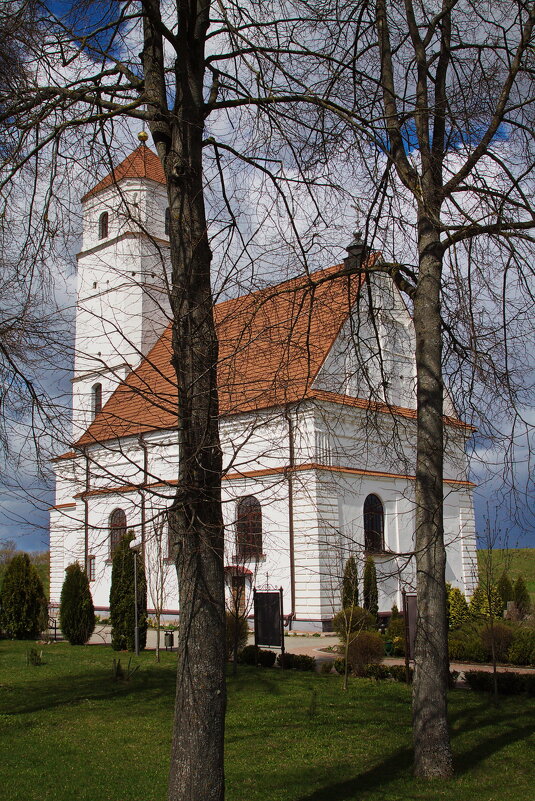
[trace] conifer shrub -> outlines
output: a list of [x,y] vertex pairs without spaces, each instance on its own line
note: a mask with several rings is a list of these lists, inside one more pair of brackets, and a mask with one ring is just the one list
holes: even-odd
[[350,642],[357,633],[363,630],[369,630],[375,628],[375,617],[366,610],[357,606],[344,609],[337,613],[334,617],[332,623],[333,629],[340,639],[342,643],[346,642],[349,637]]
[[493,626],[484,626],[481,630],[480,634],[482,643],[488,659],[492,659],[492,650],[494,642],[494,651],[496,660],[500,662],[507,661],[510,647],[513,641],[514,636],[511,627],[495,622]]
[[[129,546],[134,536],[128,531],[118,545],[114,554],[112,568],[112,577],[110,593],[110,620],[112,628],[112,649],[117,650],[135,650],[135,631],[134,552]],[[139,552],[136,559],[137,565],[138,622],[139,630],[139,646],[142,650],[146,644],[147,620],[147,594],[144,565],[142,556]]]
[[359,603],[358,581],[357,564],[355,557],[351,556],[346,562],[343,576],[342,597],[342,608],[345,609],[351,607],[358,607]]
[[513,589],[512,583],[506,571],[503,572],[497,584],[497,590],[502,602],[502,611],[506,610],[507,606],[507,603],[514,600]]
[[502,600],[494,584],[487,588],[480,584],[478,584],[470,600],[469,607],[470,614],[473,618],[477,619],[493,617],[498,618],[502,618]]
[[9,637],[17,639],[25,639],[34,637],[46,628],[47,616],[47,601],[39,575],[26,553],[21,553],[14,556],[6,570],[0,595],[0,626]]
[[66,573],[61,593],[59,617],[60,625],[63,634],[72,645],[84,645],[89,639],[95,628],[95,613],[87,575],[77,561],[66,568]]
[[522,576],[518,576],[513,586],[513,599],[521,618],[525,617],[529,614],[531,606],[531,600],[524,580]]
[[357,676],[364,676],[366,667],[370,665],[380,663],[384,655],[384,646],[383,641],[379,633],[371,631],[360,631],[349,645],[348,660],[350,662],[353,674]]
[[387,636],[393,645],[393,655],[398,656],[405,654],[405,627],[404,618],[399,615],[396,617],[392,616],[387,629]]
[[376,619],[378,612],[378,593],[376,567],[373,557],[368,556],[365,564],[363,580],[363,605],[365,609],[369,611],[372,616]]
[[235,640],[236,639],[238,653],[247,645],[248,635],[248,623],[247,619],[241,616],[237,616],[231,611],[226,611],[226,647],[227,659],[231,659],[233,655]]
[[469,619],[470,614],[468,604],[464,595],[459,588],[453,587],[448,582],[447,587],[447,602],[448,628],[450,631],[458,629]]

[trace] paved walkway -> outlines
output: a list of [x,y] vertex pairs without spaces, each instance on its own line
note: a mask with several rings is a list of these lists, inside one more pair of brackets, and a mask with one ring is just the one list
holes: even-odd
[[[319,664],[327,661],[336,659],[338,655],[322,650],[338,644],[338,638],[334,635],[323,635],[316,637],[309,635],[297,636],[291,635],[285,637],[285,649],[289,652],[314,656]],[[473,670],[492,672],[492,664],[451,662],[449,666],[451,670],[462,672]],[[507,665],[497,665],[497,670],[501,672],[535,673],[535,668]],[[385,657],[382,662],[387,665],[405,665],[405,658],[393,658]],[[252,636],[249,642],[253,642]]]
[[[324,650],[338,644],[338,637],[333,634],[322,634],[318,636],[308,634],[285,635],[285,650],[292,653],[310,655],[316,658],[318,664],[336,659],[338,655]],[[98,624],[88,644],[109,644],[111,640],[111,626]],[[473,670],[492,672],[492,665],[476,663],[469,663],[453,662],[449,665],[451,670],[462,672]],[[535,668],[506,665],[498,665],[497,670],[501,672],[535,673]],[[156,649],[156,631],[148,628],[147,635],[147,649],[152,650]],[[383,664],[390,664],[405,665],[404,658],[392,658],[384,657]],[[164,632],[160,631],[160,647],[164,649]],[[249,644],[254,643],[254,637],[250,633]],[[174,636],[174,648],[177,644],[177,636],[175,631]],[[279,649],[273,648],[277,653]]]

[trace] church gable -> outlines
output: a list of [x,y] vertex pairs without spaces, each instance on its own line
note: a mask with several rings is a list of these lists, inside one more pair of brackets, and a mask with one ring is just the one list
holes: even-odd
[[415,409],[415,366],[414,357],[415,345],[412,321],[398,290],[388,276],[373,272],[363,286],[349,314],[345,320],[313,384],[314,389],[409,409]]

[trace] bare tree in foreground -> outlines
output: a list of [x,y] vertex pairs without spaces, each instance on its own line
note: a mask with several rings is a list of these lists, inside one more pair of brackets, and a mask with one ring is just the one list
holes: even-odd
[[[416,515],[415,545],[417,572],[418,614],[413,701],[415,772],[420,777],[449,777],[453,771],[447,719],[447,646],[443,517],[444,391],[443,370],[447,370],[464,398],[460,411],[468,412],[481,401],[481,387],[492,394],[495,411],[500,402],[517,416],[522,412],[512,353],[519,318],[528,323],[526,312],[533,299],[529,285],[529,257],[534,219],[529,200],[532,187],[533,47],[534,4],[513,2],[496,5],[446,0],[438,4],[378,0],[324,7],[325,27],[326,54],[332,59],[330,72],[326,67],[324,107],[354,130],[354,153],[360,165],[367,165],[367,181],[360,185],[357,206],[361,213],[367,243],[384,249],[386,263],[377,267],[388,270],[412,306],[416,340],[417,392]],[[491,306],[498,312],[499,324],[493,324]],[[386,258],[395,240],[392,263]],[[510,292],[513,272],[517,289]],[[510,318],[506,300],[513,301]]]
[[[212,148],[212,181],[221,184],[220,199],[229,230],[239,230],[223,179],[225,155],[239,162],[242,130],[237,119],[232,125],[237,143],[218,143],[204,133],[211,114],[220,124],[233,109],[271,105],[269,75],[254,63],[256,56],[241,38],[235,21],[240,19],[241,9],[233,4],[212,4],[207,0],[180,0],[172,6],[157,0],[143,0],[139,3],[123,2],[104,7],[101,3],[78,2],[68,18],[59,20],[43,5],[38,25],[44,36],[44,47],[30,47],[30,78],[24,91],[7,86],[0,98],[0,123],[9,123],[13,131],[10,163],[5,163],[1,183],[5,188],[30,164],[38,177],[41,163],[68,163],[78,158],[76,141],[84,142],[84,152],[102,153],[112,162],[110,142],[122,119],[141,120],[150,131],[165,174],[170,215],[169,228],[171,272],[169,279],[172,326],[172,358],[178,389],[179,464],[176,493],[169,516],[179,586],[180,624],[176,701],[169,790],[170,801],[219,801],[224,797],[223,750],[225,703],[225,619],[221,487],[222,460],[218,429],[217,359],[218,347],[214,325],[211,280],[212,255],[207,230],[203,149]],[[255,150],[249,140],[243,162],[276,183],[283,171],[279,162],[272,173],[265,168],[267,144],[260,135]],[[211,21],[221,40],[206,52]],[[245,240],[238,231],[238,249],[248,250]],[[258,122],[251,113],[248,129],[253,132]],[[273,24],[267,11],[262,17],[269,30]],[[250,21],[244,14],[243,29],[249,29]]]
[[[366,244],[383,248],[399,234],[408,252],[376,266],[388,271],[413,304],[418,372],[418,436],[416,478],[416,549],[420,622],[414,690],[415,766],[419,776],[448,776],[453,771],[446,716],[446,642],[443,522],[443,330],[448,331],[450,361],[459,356],[458,376],[466,376],[465,360],[483,384],[492,362],[503,355],[504,376],[508,377],[507,318],[483,351],[476,317],[469,302],[467,322],[460,334],[452,327],[465,293],[493,289],[484,270],[475,271],[472,242],[484,234],[493,243],[505,239],[506,271],[521,274],[532,221],[525,188],[530,177],[521,158],[514,162],[495,142],[503,124],[511,128],[509,143],[529,149],[531,79],[530,68],[533,7],[531,3],[503,3],[485,18],[477,3],[444,0],[438,12],[425,4],[372,2],[296,4],[302,15],[290,21],[281,47],[282,24],[276,13],[287,5],[250,3],[258,18],[241,18],[238,5],[178,0],[169,21],[159,0],[145,0],[138,6],[121,2],[95,23],[95,34],[83,37],[47,16],[48,58],[28,92],[4,93],[0,120],[13,120],[21,138],[12,145],[13,171],[76,125],[110,126],[121,116],[144,121],[151,131],[167,180],[170,222],[173,359],[179,390],[180,472],[172,522],[180,589],[181,627],[170,799],[220,800],[223,796],[224,649],[223,536],[220,497],[221,457],[218,434],[217,353],[210,279],[211,254],[206,221],[203,148],[212,148],[216,176],[224,154],[267,172],[257,158],[204,134],[211,114],[220,124],[238,109],[261,109],[287,147],[282,156],[293,163],[301,180],[318,160],[317,152],[345,171],[353,158],[363,167],[371,195],[354,198],[363,215]],[[226,45],[214,54],[209,14],[220,15],[211,27],[227,33]],[[297,33],[306,44],[307,25],[315,31],[315,43],[326,42],[326,49],[295,46]],[[141,64],[137,56],[139,44],[126,33],[141,20],[144,29]],[[115,39],[121,35],[124,48],[118,60]],[[305,103],[317,110],[308,119],[302,112]],[[272,110],[279,103],[286,113],[277,119]],[[364,265],[357,260],[347,268],[358,273]],[[510,246],[514,234],[524,237],[517,248]],[[513,393],[512,381],[507,381],[505,395]],[[476,38],[468,42],[466,31],[476,31]],[[263,158],[269,152],[267,133]]]

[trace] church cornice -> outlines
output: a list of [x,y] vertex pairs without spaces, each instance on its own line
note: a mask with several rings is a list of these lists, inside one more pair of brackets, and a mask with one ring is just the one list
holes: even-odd
[[113,244],[117,244],[122,241],[129,239],[145,239],[150,242],[155,244],[159,247],[169,248],[169,240],[155,236],[144,231],[132,231],[128,230],[117,236],[108,238],[87,249],[80,251],[76,256],[77,261],[86,256],[99,252]]

